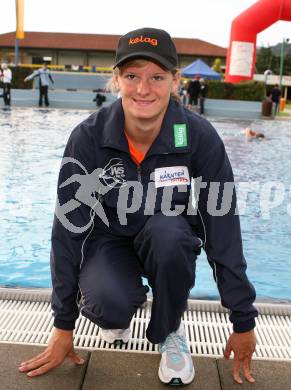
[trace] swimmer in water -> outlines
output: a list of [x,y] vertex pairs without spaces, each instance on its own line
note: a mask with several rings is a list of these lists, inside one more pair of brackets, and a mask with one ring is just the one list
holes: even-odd
[[251,128],[247,127],[244,132],[245,134],[245,136],[248,140],[256,138],[258,139],[262,139],[266,137],[265,136],[263,133],[258,133],[252,130]]

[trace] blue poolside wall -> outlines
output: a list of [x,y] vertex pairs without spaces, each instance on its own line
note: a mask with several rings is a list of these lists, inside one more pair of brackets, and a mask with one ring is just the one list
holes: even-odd
[[[56,90],[49,90],[49,99],[51,108],[82,109],[96,109],[96,104],[93,100],[97,94],[90,91],[78,91]],[[39,92],[38,89],[22,90],[17,89],[11,91],[11,106],[20,107],[37,107],[38,105]],[[116,97],[109,93],[104,93],[106,96],[106,101],[104,104],[104,106],[108,105],[116,99]],[[0,107],[4,105],[2,98],[0,101]]]
[[[112,74],[102,74],[82,72],[51,72],[54,80],[54,89],[49,91],[50,106],[53,108],[58,108],[87,109],[92,110],[96,109],[96,105],[93,101],[97,90],[104,90]],[[248,119],[256,119],[261,118],[261,102],[239,101],[206,99],[205,106],[205,113],[207,116],[220,117],[224,117]],[[34,88],[30,90],[12,90],[12,106],[27,107],[34,107],[38,105],[38,78],[35,78],[33,84]],[[116,96],[106,92],[106,98],[105,106],[109,104],[116,99]],[[3,106],[3,99],[0,99],[0,107]]]
[[[239,101],[206,99],[205,108],[205,116],[248,119],[257,119],[261,118],[261,103],[259,102]],[[86,109],[92,110],[96,109],[96,104],[93,100],[96,94],[92,91],[86,90],[59,90],[55,89],[49,91],[50,108],[57,108]],[[11,102],[11,106],[22,107],[36,107],[38,104],[38,89],[24,90],[15,89],[11,93],[12,98]],[[109,93],[105,93],[106,99],[105,106],[113,102],[117,97]],[[4,106],[2,98],[0,101],[0,107]]]

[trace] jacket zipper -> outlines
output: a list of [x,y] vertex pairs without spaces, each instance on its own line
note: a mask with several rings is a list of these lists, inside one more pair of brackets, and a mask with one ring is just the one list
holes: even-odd
[[[138,182],[142,183],[141,172],[141,166],[139,165],[137,165],[137,172]],[[169,152],[165,152],[163,153],[159,153],[159,155],[166,155],[170,154]],[[142,162],[143,163],[147,158],[152,156],[151,154],[150,156],[146,156]],[[138,163],[136,162],[135,162],[136,164]]]
[[139,164],[137,167],[137,174],[138,182],[142,183],[141,176],[141,168]]

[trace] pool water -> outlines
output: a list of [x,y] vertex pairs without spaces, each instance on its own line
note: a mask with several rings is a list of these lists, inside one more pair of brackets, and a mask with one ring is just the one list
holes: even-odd
[[[73,127],[89,115],[90,111],[14,108],[0,111],[0,129],[1,133],[0,156],[0,285],[10,287],[51,287],[49,261],[51,227],[55,204],[57,178],[61,159],[66,142]],[[247,274],[255,287],[259,299],[291,301],[291,207],[288,215],[287,209],[291,199],[291,152],[290,121],[266,121],[260,120],[250,121],[219,119],[210,119],[223,139],[232,164],[237,184],[239,202],[241,198],[240,188],[248,187],[250,192],[245,204],[240,205],[242,234],[245,254],[248,264]],[[212,299],[219,297],[205,253],[198,258],[196,284],[191,293],[192,297]],[[266,209],[268,181],[281,182],[281,203],[272,209]],[[266,139],[261,141],[255,140],[249,142],[244,139],[243,129],[248,126],[266,134]],[[253,181],[257,181],[260,187],[254,187]],[[277,195],[273,190],[270,200]]]

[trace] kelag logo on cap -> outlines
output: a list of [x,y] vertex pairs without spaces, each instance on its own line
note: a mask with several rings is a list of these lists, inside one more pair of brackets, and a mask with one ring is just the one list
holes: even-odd
[[157,63],[168,70],[172,70],[178,67],[178,59],[174,43],[170,35],[166,31],[158,29],[146,27],[132,31],[119,38],[118,46],[116,52],[115,65],[114,63],[113,69],[123,65],[127,62],[138,58],[150,60]]
[[153,46],[157,46],[158,44],[158,43],[157,39],[148,37],[143,37],[143,35],[141,35],[141,36],[129,39],[129,45],[133,45],[139,43],[148,43],[152,45]]

